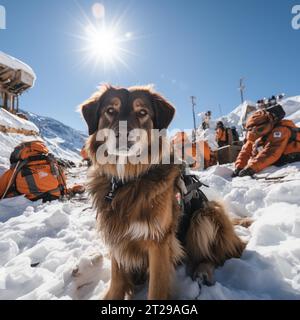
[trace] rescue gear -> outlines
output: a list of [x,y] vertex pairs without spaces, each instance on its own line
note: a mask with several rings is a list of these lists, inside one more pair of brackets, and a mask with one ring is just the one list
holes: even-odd
[[231,128],[225,128],[223,123],[221,121],[221,125],[220,123],[219,127],[217,123],[216,132],[216,137],[215,137],[219,147],[223,147],[225,146],[234,144],[234,143],[239,141],[239,137],[235,127]]
[[[180,207],[182,212],[181,220],[180,221],[177,232],[177,238],[184,246],[187,233],[192,219],[194,215],[199,213],[199,209],[203,209],[207,203],[208,199],[201,189],[202,185],[208,188],[208,186],[201,182],[199,178],[195,175],[191,175],[186,173],[186,169],[185,165],[182,165],[182,171],[180,179],[177,182],[177,188],[179,189],[179,193],[175,194],[175,199]],[[110,189],[108,193],[104,196],[105,200],[111,203],[115,197],[118,190],[127,184],[129,182],[124,182],[123,180],[113,177],[110,183]],[[147,175],[148,173],[144,174]]]
[[274,121],[277,122],[281,121],[286,115],[286,114],[282,106],[276,102],[275,104],[272,104],[266,108],[267,111],[271,114],[272,114]]
[[194,143],[190,142],[188,135],[184,132],[179,132],[172,138],[171,142],[174,148],[175,154],[178,158],[190,164],[195,169],[199,169],[201,165],[201,159],[197,158],[198,155],[204,159],[204,168],[206,168],[215,164],[216,164],[216,157],[208,145],[207,141],[197,141]]
[[239,135],[237,131],[236,127],[232,126],[230,129],[232,133],[232,137],[233,143],[238,142],[239,142]]
[[238,175],[240,177],[249,176],[253,176],[255,174],[254,170],[250,168],[246,168],[246,169],[241,170]]
[[277,165],[298,161],[300,152],[300,129],[290,120],[281,120],[280,122],[276,123],[271,131],[255,140],[255,139],[247,140],[242,149],[235,163],[236,168],[243,169],[248,167],[257,172],[262,170],[271,165]]
[[274,122],[273,118],[270,113],[265,110],[259,110],[255,112],[247,119],[246,127],[246,130],[250,130],[254,127],[260,126],[271,122],[273,123]]
[[208,202],[208,199],[204,193],[201,189],[202,186],[209,187],[202,183],[196,175],[188,175],[184,172],[183,172],[180,180],[183,181],[181,192],[181,196],[183,200],[182,202],[181,209],[183,214],[177,231],[177,237],[184,246],[185,244],[186,238],[188,230],[190,226],[192,218],[195,214],[199,214],[199,209],[203,209]]
[[241,169],[236,168],[233,172],[232,175],[232,177],[236,177],[240,175],[239,174],[241,170]]
[[30,200],[34,201],[42,199],[44,202],[58,199],[67,193],[67,188],[64,174],[53,155],[50,154],[48,149],[42,141],[32,141],[28,142],[22,143],[15,148],[10,157],[11,167],[0,179],[0,197],[2,198],[16,196],[24,194]]

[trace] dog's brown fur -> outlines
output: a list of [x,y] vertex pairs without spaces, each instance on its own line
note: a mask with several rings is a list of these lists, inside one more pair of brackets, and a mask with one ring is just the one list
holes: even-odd
[[[97,219],[99,228],[110,250],[112,263],[111,270],[111,285],[104,299],[124,299],[127,294],[133,294],[135,284],[145,279],[145,275],[149,274],[149,282],[148,299],[168,299],[172,290],[172,282],[175,266],[181,261],[186,261],[192,277],[201,277],[208,282],[212,282],[213,271],[215,267],[223,264],[225,260],[234,257],[241,257],[245,244],[236,236],[232,224],[221,205],[215,202],[208,202],[205,208],[194,214],[187,235],[184,249],[176,236],[181,216],[181,211],[175,196],[179,190],[177,186],[181,173],[181,167],[175,164],[165,165],[138,165],[126,164],[122,179],[127,182],[117,192],[111,203],[104,199],[110,190],[111,177],[118,177],[119,173],[115,165],[99,165],[96,160],[96,151],[100,144],[96,140],[96,130],[105,127],[112,127],[115,121],[120,120],[117,116],[108,123],[104,123],[102,110],[105,106],[105,95],[112,92],[119,93],[116,88],[106,87],[103,91],[82,105],[82,113],[89,126],[91,136],[86,146],[94,165],[90,172],[89,189],[98,212]],[[147,108],[154,109],[149,111],[150,116],[143,120],[132,123],[132,111],[128,119],[132,127],[148,128],[166,128],[172,119],[174,113],[173,108],[163,97],[147,88],[130,88],[128,97],[133,94],[149,97]],[[133,107],[122,103],[121,107],[130,110]],[[94,117],[96,113],[100,116],[95,124]],[[120,99],[125,102],[124,97],[120,95]]]

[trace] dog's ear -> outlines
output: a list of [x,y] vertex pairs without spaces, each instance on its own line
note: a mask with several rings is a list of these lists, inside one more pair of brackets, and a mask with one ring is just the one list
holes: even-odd
[[95,99],[94,101],[90,101],[85,103],[81,105],[81,111],[82,115],[86,122],[88,126],[89,135],[91,135],[95,133],[97,131],[98,127],[98,120],[99,122],[98,116],[100,107],[100,103],[99,99]]
[[100,90],[89,99],[82,104],[79,108],[88,126],[89,135],[93,134],[97,131],[98,127],[99,119],[100,115],[100,111],[102,107],[102,102],[104,94],[111,88],[107,85],[100,87]]
[[168,128],[175,114],[175,108],[164,98],[160,95],[156,93],[152,93],[152,101],[155,114],[155,120],[154,127],[159,130]]

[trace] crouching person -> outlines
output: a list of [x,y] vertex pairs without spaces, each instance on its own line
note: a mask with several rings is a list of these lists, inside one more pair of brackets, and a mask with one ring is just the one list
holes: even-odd
[[48,149],[42,141],[32,141],[19,144],[14,150],[10,158],[11,168],[0,177],[0,199],[13,197],[20,195],[25,195],[30,200],[34,201],[42,199],[45,202],[59,199],[63,196],[67,194],[67,189],[65,176],[61,168],[58,164],[54,157],[50,154]]
[[290,120],[283,120],[277,117],[276,118],[276,113],[266,110],[259,110],[252,114],[247,121],[246,126],[247,134],[245,143],[235,163],[235,170],[232,176],[251,176],[272,165],[282,165],[296,161],[300,161],[300,129]]

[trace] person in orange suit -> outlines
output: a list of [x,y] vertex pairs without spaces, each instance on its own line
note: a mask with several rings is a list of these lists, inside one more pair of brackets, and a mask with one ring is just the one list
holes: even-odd
[[223,122],[222,121],[218,121],[216,127],[216,132],[215,137],[219,147],[223,147],[229,144],[228,141],[228,137],[226,129]]
[[251,176],[272,165],[281,165],[296,161],[300,161],[300,129],[290,120],[281,120],[277,121],[275,116],[266,110],[258,110],[249,117],[246,124],[247,135],[245,144],[239,154],[235,163],[235,170],[232,176]]

